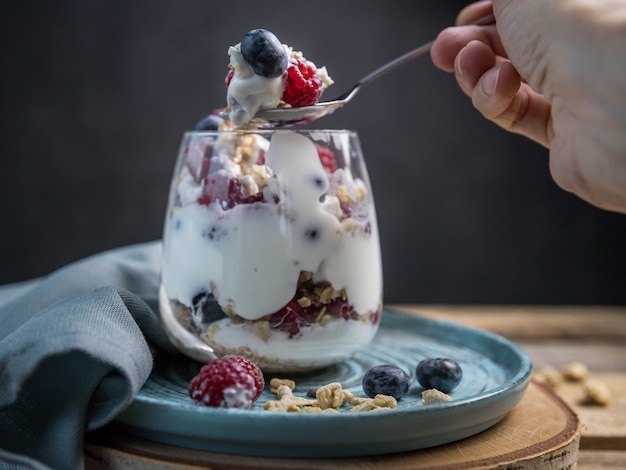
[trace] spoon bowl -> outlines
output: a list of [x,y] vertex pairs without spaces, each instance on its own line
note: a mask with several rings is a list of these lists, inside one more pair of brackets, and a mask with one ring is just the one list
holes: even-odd
[[295,107],[283,108],[274,108],[265,110],[261,110],[256,113],[253,123],[263,124],[275,127],[287,126],[301,124],[305,124],[316,120],[331,114],[343,106],[348,100],[336,100],[318,103],[314,105],[294,108]]
[[[362,88],[383,75],[408,62],[427,53],[431,50],[434,40],[430,41],[396,58],[371,72],[359,80],[348,90],[333,100],[317,103],[313,105],[301,107],[290,107],[259,110],[250,122],[257,127],[282,127],[309,123],[333,113],[349,102],[358,92]],[[492,13],[470,23],[474,25],[486,25],[493,24],[495,19]],[[222,113],[219,117],[228,118],[228,113]]]

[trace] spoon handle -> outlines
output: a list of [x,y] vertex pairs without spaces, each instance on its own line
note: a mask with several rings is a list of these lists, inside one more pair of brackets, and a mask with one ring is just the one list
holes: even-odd
[[[348,100],[352,98],[360,88],[367,85],[381,76],[410,61],[430,51],[434,42],[434,39],[394,59],[371,72],[362,78],[349,90],[337,98],[333,101]],[[489,14],[469,24],[474,25],[488,25],[496,22],[493,13]]]

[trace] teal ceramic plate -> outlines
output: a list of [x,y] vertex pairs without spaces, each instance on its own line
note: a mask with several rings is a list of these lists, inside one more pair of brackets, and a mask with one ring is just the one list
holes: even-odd
[[[199,369],[199,364],[180,358],[158,357],[155,369],[133,402],[117,420],[127,433],[159,442],[210,451],[262,456],[295,457],[348,457],[408,451],[448,443],[479,433],[500,421],[522,398],[530,379],[532,361],[517,345],[495,334],[459,325],[386,310],[383,314],[379,331],[370,347],[344,363],[302,376],[290,376],[296,383],[295,395],[304,397],[310,387],[337,381],[357,396],[364,396],[361,385],[363,374],[372,367],[381,364],[394,364],[403,368],[411,375],[412,385],[407,396],[398,401],[398,409],[384,411],[325,413],[298,413],[268,412],[263,410],[264,402],[276,398],[267,388],[251,410],[242,410],[211,408],[194,405],[187,395],[187,384]],[[421,388],[415,378],[415,366],[424,357],[448,357],[457,360],[463,369],[463,380],[450,394],[454,401],[424,406],[421,402]]]

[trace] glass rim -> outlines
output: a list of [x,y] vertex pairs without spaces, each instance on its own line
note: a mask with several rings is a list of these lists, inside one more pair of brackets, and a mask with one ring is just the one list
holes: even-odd
[[204,130],[188,130],[184,132],[184,136],[196,136],[235,135],[255,134],[264,135],[271,135],[283,132],[296,132],[302,134],[317,134],[352,135],[358,134],[357,130],[340,128],[330,129],[325,128],[319,129],[305,129],[289,127],[282,127],[278,128],[245,129]]

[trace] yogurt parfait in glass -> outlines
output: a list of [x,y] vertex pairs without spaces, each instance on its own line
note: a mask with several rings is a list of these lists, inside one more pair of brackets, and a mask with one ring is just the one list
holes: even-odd
[[266,372],[302,372],[340,363],[371,342],[379,326],[382,307],[382,266],[375,208],[364,159],[357,134],[350,130],[232,129],[193,131],[184,135],[175,167],[164,228],[160,300],[161,318],[172,342],[188,356],[204,361],[229,354],[243,355],[254,361]]

